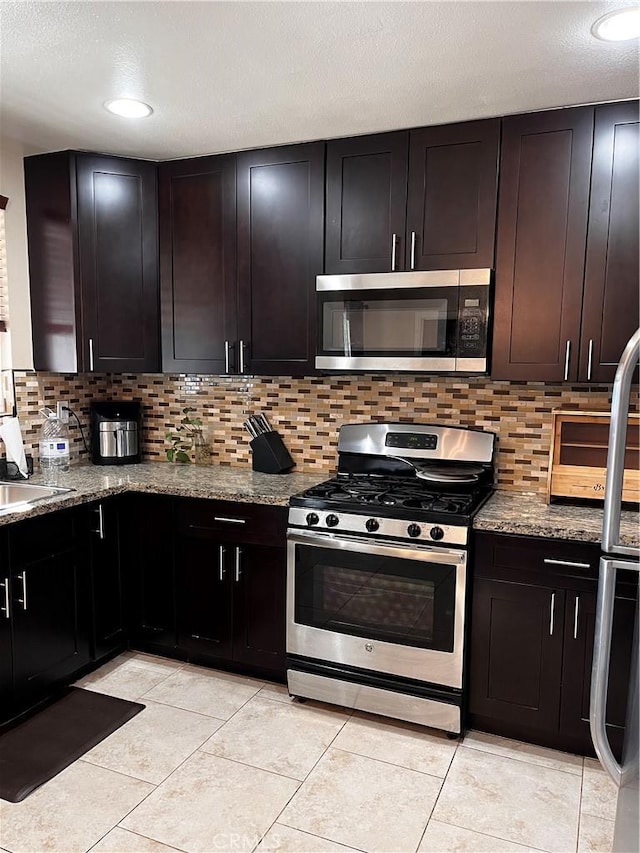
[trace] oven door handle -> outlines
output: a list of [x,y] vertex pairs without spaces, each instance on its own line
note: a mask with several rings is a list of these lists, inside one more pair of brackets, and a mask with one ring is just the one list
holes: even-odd
[[298,544],[310,547],[320,547],[345,550],[356,550],[360,553],[364,553],[391,557],[395,556],[401,559],[413,559],[456,566],[466,564],[467,558],[467,551],[441,547],[413,544],[372,542],[364,537],[353,536],[343,537],[328,533],[310,532],[288,529],[287,534],[287,543]]

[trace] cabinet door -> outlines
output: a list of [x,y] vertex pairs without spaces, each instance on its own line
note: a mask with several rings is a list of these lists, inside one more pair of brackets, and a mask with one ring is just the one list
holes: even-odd
[[497,238],[494,336],[491,374],[493,379],[551,381],[576,380],[578,373],[578,348],[581,316],[594,108],[584,107],[509,117],[503,121],[502,149]]
[[225,341],[229,347],[237,340],[236,301],[236,181],[235,155],[163,163],[159,168],[160,265],[162,296],[162,361],[164,371],[187,371],[201,373],[224,373],[237,367],[225,361]]
[[0,722],[10,717],[13,703],[13,656],[11,632],[11,597],[9,564],[5,537],[0,533],[0,552],[1,556],[0,567],[0,612]]
[[89,660],[88,614],[90,610],[88,558],[83,548],[59,553],[33,563],[25,564],[13,572],[11,605],[13,622],[14,676],[16,690],[22,701],[35,699],[83,667]]
[[238,308],[239,314],[238,373],[249,372],[266,375],[307,375],[313,371],[315,362],[316,316],[315,281],[323,266],[324,198],[324,142],[241,153],[237,158],[238,218]]
[[385,272],[404,269],[404,253],[409,132],[401,132],[328,141],[327,145],[325,274],[349,274]]
[[[567,591],[567,598],[560,732],[567,740],[567,748],[585,752],[593,752],[589,722],[591,673],[595,627],[596,593]],[[634,630],[636,599],[632,585],[623,590],[618,583],[614,613],[607,705],[607,730],[610,743],[620,760],[624,733]]]
[[232,659],[232,607],[231,603],[233,567],[230,559],[234,550],[232,546],[216,543],[207,538],[195,538],[180,536],[177,545],[178,630],[178,646],[191,656],[196,655],[228,661]]
[[623,348],[637,328],[640,311],[639,298],[639,235],[640,231],[639,164],[640,138],[639,107],[637,100],[597,107],[595,113],[595,129],[587,246],[580,360],[580,378],[596,382],[612,382]]
[[234,587],[233,591],[234,617],[233,657],[237,662],[276,672],[283,677],[285,671],[286,585],[286,549],[254,545],[234,548]]
[[82,299],[83,361],[85,370],[105,372],[153,372],[159,370],[159,297],[157,219],[157,168],[155,163],[97,156],[77,155],[78,235]]
[[129,607],[128,619],[130,626],[132,645],[160,653],[174,654],[177,646],[176,627],[176,599],[173,531],[174,527],[173,501],[168,497],[149,495],[129,497],[122,518],[123,553],[127,555],[128,562],[127,579]]
[[494,251],[500,119],[424,128],[410,131],[409,177],[407,213],[406,270],[424,270],[493,267]]
[[127,633],[124,606],[119,533],[119,514],[115,503],[107,501],[87,509],[85,517],[91,539],[91,563],[93,614],[93,658],[98,659],[118,649],[126,647]]
[[474,715],[501,721],[540,731],[552,731],[557,729],[559,719],[562,657],[564,598],[563,590],[476,578],[473,585],[470,672],[470,712]]

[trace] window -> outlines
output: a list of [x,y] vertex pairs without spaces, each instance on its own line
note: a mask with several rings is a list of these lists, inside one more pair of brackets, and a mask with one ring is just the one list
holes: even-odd
[[12,415],[14,411],[13,375],[10,362],[11,356],[9,330],[8,281],[7,274],[5,226],[5,210],[9,200],[4,196],[0,195],[0,415]]

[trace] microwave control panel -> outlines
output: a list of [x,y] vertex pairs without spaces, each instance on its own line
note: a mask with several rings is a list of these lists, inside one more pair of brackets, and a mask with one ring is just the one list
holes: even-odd
[[486,356],[487,342],[488,308],[488,288],[481,287],[477,288],[466,287],[461,289],[458,323],[458,356],[465,358],[482,357]]

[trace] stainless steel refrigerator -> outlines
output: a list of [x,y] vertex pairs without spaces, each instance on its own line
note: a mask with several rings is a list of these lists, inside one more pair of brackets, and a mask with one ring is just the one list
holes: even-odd
[[622,487],[628,416],[632,377],[640,356],[640,328],[626,346],[615,376],[612,400],[602,540],[602,553],[600,561],[590,705],[590,728],[596,752],[601,763],[619,788],[617,802],[613,850],[617,853],[638,853],[640,817],[639,810],[639,679],[638,675],[639,611],[636,603],[635,628],[624,744],[621,765],[615,759],[606,736],[605,719],[614,606],[616,573],[623,570],[634,572],[640,582],[640,548],[621,543],[620,531]]

